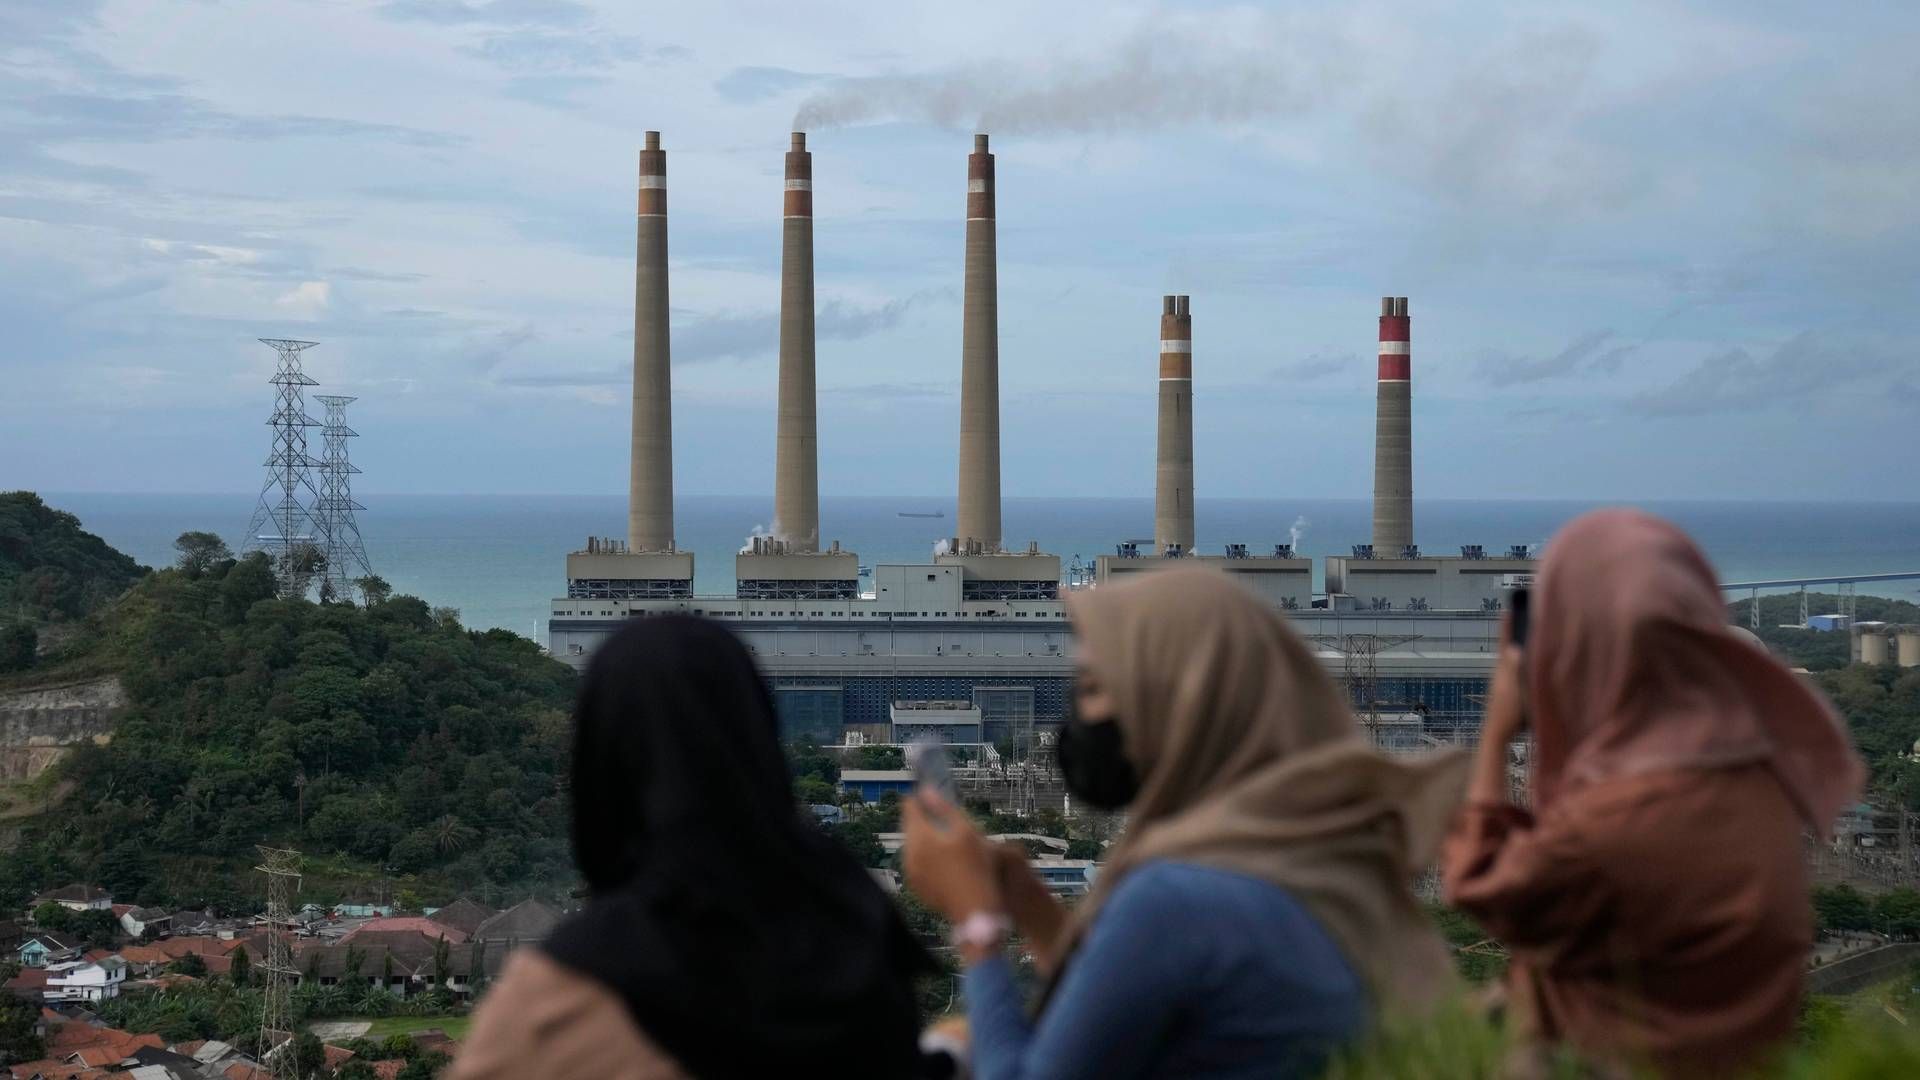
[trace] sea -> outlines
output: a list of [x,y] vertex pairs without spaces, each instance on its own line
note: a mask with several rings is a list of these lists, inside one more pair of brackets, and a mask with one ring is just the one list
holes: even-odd
[[[626,501],[620,496],[367,494],[358,520],[373,569],[401,592],[460,611],[467,626],[510,630],[543,641],[549,599],[564,593],[564,555],[582,547],[588,535],[624,537]],[[1725,582],[1884,572],[1920,572],[1920,502],[1691,501],[1638,504],[1678,522],[1704,546]],[[146,565],[165,565],[174,559],[173,539],[188,530],[215,531],[239,550],[258,495],[42,493],[48,503],[76,514],[86,528]],[[1316,559],[1316,588],[1326,554],[1345,554],[1370,537],[1371,505],[1367,499],[1199,499],[1196,503],[1197,551],[1218,554],[1226,543],[1245,543],[1254,554],[1285,542]],[[1003,501],[1005,543],[1016,550],[1035,540],[1042,550],[1087,564],[1125,540],[1151,541],[1153,513],[1151,498],[1008,498]],[[823,537],[859,554],[861,564],[925,562],[955,523],[951,497],[822,497]],[[1541,545],[1566,521],[1599,503],[1567,501],[1433,500],[1415,502],[1415,535],[1427,552],[1456,553],[1461,544],[1479,544],[1495,555],[1516,544]],[[772,499],[762,496],[689,496],[676,503],[678,546],[696,553],[696,592],[730,594],[734,553],[769,526]],[[1920,581],[1861,585],[1875,595],[1920,600]]]

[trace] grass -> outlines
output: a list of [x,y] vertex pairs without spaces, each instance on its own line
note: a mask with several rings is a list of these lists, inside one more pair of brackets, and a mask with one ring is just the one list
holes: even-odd
[[371,1018],[371,1026],[365,1037],[371,1039],[383,1039],[394,1034],[411,1034],[424,1030],[439,1029],[455,1040],[464,1039],[471,1024],[471,1016],[460,1015],[456,1016],[428,1017],[402,1016]]
[[[1876,1080],[1894,1077],[1920,1077],[1920,1031],[1899,1025],[1883,1008],[1895,984],[1909,981],[1904,978],[1842,998],[1813,997],[1803,1017],[1799,1039],[1777,1062],[1754,1073],[1763,1080]],[[1366,1042],[1339,1057],[1325,1073],[1327,1080],[1474,1080],[1503,1076],[1515,1044],[1510,1034],[1471,1006],[1459,1004],[1444,1008],[1423,1023],[1389,1023]],[[1596,1075],[1570,1060],[1540,1062],[1539,1077],[1570,1080]]]

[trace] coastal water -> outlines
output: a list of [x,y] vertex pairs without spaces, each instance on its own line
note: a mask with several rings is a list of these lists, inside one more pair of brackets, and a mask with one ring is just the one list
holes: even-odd
[[[625,500],[616,496],[365,496],[359,520],[373,568],[399,591],[459,609],[470,627],[499,627],[542,638],[547,601],[564,590],[564,554],[581,547],[587,535],[623,536]],[[1701,502],[1643,504],[1678,521],[1705,546],[1725,581],[1920,570],[1920,503]],[[254,495],[47,494],[49,503],[77,514],[86,528],[150,566],[169,563],[176,535],[195,528],[217,532],[238,548],[255,502]],[[1371,509],[1366,500],[1201,500],[1197,501],[1198,550],[1215,554],[1228,542],[1246,543],[1255,554],[1294,539],[1302,555],[1343,554],[1369,537]],[[1004,503],[1006,543],[1019,548],[1032,539],[1067,563],[1113,552],[1115,542],[1152,536],[1151,499],[1009,498]],[[823,497],[823,535],[858,553],[863,564],[925,561],[954,524],[950,497]],[[1425,550],[1457,554],[1458,545],[1477,542],[1496,555],[1512,544],[1542,544],[1560,524],[1594,504],[1574,502],[1453,500],[1416,503],[1414,532]],[[678,543],[696,553],[698,592],[730,593],[733,556],[754,532],[769,525],[771,498],[754,496],[692,496],[677,504]],[[1915,600],[1920,581],[1861,586],[1863,591]],[[944,513],[943,519],[900,517],[901,513]]]

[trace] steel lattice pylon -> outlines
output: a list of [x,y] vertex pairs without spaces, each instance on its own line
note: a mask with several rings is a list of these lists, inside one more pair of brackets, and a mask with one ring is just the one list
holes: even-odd
[[[291,947],[293,896],[298,891],[301,877],[301,854],[298,850],[258,847],[263,862],[255,869],[267,876],[267,954],[261,967],[265,978],[259,1056],[269,1075],[278,1078],[296,1077],[296,1065],[291,1044],[293,1033],[291,992],[300,975],[294,965]],[[273,1050],[283,1041],[287,1044],[278,1053]]]
[[[301,370],[301,353],[318,343],[285,339],[258,339],[278,352],[278,367],[270,381],[276,388],[276,409],[268,422],[272,430],[272,451],[265,463],[269,472],[247,532],[245,550],[262,550],[274,557],[283,596],[304,596],[318,565],[322,536],[308,507],[320,497],[311,472],[319,464],[308,454],[306,429],[319,423],[304,413],[304,387],[318,385]],[[309,502],[302,502],[303,489]]]
[[373,575],[354,512],[365,508],[353,501],[351,477],[361,471],[350,463],[347,439],[358,436],[345,422],[345,407],[357,399],[351,396],[317,395],[316,399],[326,407],[326,418],[322,427],[323,449],[319,472],[319,494],[312,511],[322,537],[325,562],[320,588],[321,600],[343,600],[353,596],[360,578]]

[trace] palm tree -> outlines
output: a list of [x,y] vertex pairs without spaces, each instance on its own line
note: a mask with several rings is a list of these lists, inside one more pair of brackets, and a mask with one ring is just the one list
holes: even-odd
[[444,815],[429,826],[436,849],[444,854],[461,850],[477,836],[477,832],[456,816],[450,814]]

